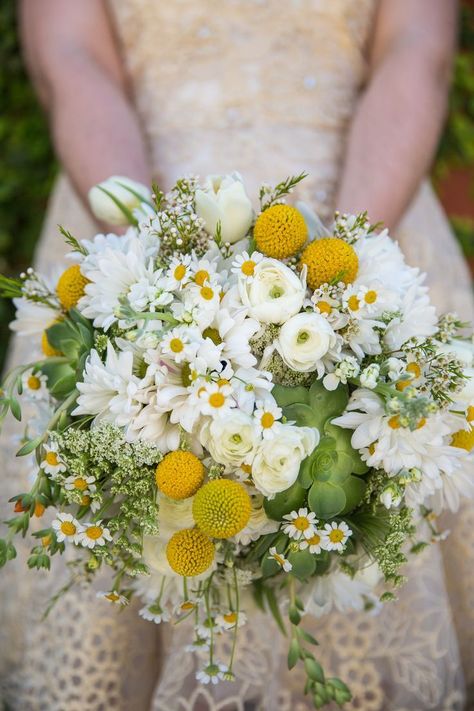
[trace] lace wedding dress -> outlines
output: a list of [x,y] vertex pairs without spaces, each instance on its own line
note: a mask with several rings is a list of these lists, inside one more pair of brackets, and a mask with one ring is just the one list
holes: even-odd
[[[305,169],[309,174],[297,193],[325,219],[332,214],[348,125],[366,75],[365,49],[377,3],[373,0],[176,0],[110,0],[110,7],[158,182],[167,188],[180,174],[241,171],[251,192],[263,181],[274,182]],[[39,621],[47,599],[68,579],[62,560],[47,575],[27,572],[24,559],[28,540],[16,561],[0,573],[0,672],[4,702],[13,711],[242,711],[259,707],[265,711],[302,711],[311,707],[301,694],[302,678],[286,672],[286,644],[271,620],[255,612],[242,632],[237,668],[238,682],[211,689],[195,684],[193,660],[182,651],[190,636],[186,627],[163,631],[139,619],[134,608],[120,612],[96,598],[94,590],[76,589],[63,596],[44,625]],[[452,532],[443,552],[439,546],[420,556],[407,572],[410,581],[394,604],[387,605],[378,616],[335,614],[310,624],[320,642],[319,655],[329,672],[348,680],[355,696],[347,711],[459,711],[474,700],[474,596],[471,578],[474,562],[474,506],[467,506],[452,522]],[[468,274],[444,216],[428,184],[422,184],[396,234],[410,262],[428,271],[433,298],[441,310],[455,309],[468,319],[473,313]],[[90,237],[95,229],[64,176],[60,178],[53,194],[37,257],[38,267],[48,269],[63,256],[57,224],[65,225],[78,238]],[[9,422],[3,434],[1,500],[27,487],[28,474],[21,460],[15,460],[19,427]],[[11,362],[29,357],[30,344],[14,340]]]

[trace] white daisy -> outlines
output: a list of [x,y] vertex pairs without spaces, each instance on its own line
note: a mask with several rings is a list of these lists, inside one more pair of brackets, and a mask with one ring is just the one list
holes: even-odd
[[139,615],[144,619],[158,624],[169,621],[171,619],[171,615],[167,609],[163,609],[159,604],[156,603],[151,605],[143,607],[139,611]]
[[208,651],[210,646],[210,640],[206,638],[201,638],[197,637],[191,644],[185,646],[185,652],[197,652]]
[[104,546],[108,542],[113,540],[110,531],[106,527],[101,525],[101,521],[97,521],[97,522],[85,524],[80,534],[79,539],[80,543],[85,547],[92,549],[96,546]]
[[292,565],[284,555],[284,554],[278,552],[275,546],[269,548],[269,554],[268,558],[275,560],[282,569],[286,572],[290,572],[292,569]]
[[33,372],[33,368],[24,372],[21,379],[22,385],[23,395],[29,399],[34,400],[42,400],[48,398],[49,394],[47,386],[47,377],[39,371]]
[[306,612],[318,618],[329,613],[334,607],[337,611],[345,613],[352,610],[363,611],[369,603],[373,615],[380,611],[381,604],[378,596],[374,594],[374,590],[381,577],[377,564],[372,564],[361,568],[353,578],[340,571],[335,571],[329,574],[313,578],[314,582],[309,592],[309,596],[305,606]]
[[56,321],[61,317],[61,310],[46,305],[42,303],[33,302],[23,297],[12,299],[16,309],[15,319],[10,324],[10,329],[23,336],[38,337]]
[[164,337],[160,344],[160,349],[163,354],[178,364],[191,361],[196,356],[200,343],[201,338],[199,333],[196,329],[192,329],[184,326],[179,326],[168,331]]
[[209,618],[205,618],[201,623],[196,626],[195,630],[198,638],[210,639],[211,635],[218,632],[219,630],[216,620],[213,616]]
[[59,448],[57,442],[53,441],[43,446],[44,452],[40,467],[48,474],[54,478],[59,473],[66,471],[66,466],[58,454]]
[[330,523],[326,523],[322,531],[323,547],[326,550],[330,551],[335,550],[339,552],[343,551],[348,538],[352,535],[352,531],[344,521],[338,523],[334,521]]
[[315,530],[314,534],[309,538],[300,538],[298,545],[300,550],[309,549],[310,554],[320,554],[322,550],[325,550],[325,543],[322,531],[320,530]]
[[203,684],[210,684],[216,685],[220,681],[224,679],[224,676],[228,669],[225,665],[221,664],[214,664],[216,663],[207,665],[204,669],[197,672],[196,677],[197,681]]
[[244,251],[243,253],[236,255],[232,263],[231,272],[237,275],[239,279],[243,279],[250,283],[252,281],[256,265],[263,259],[263,255],[255,250],[250,256],[248,252]]
[[237,612],[232,610],[230,610],[227,612],[216,616],[216,623],[224,630],[235,629],[236,625],[239,628],[247,623],[247,615],[242,611]]
[[173,614],[176,616],[188,615],[192,612],[195,611],[198,606],[198,601],[190,599],[186,599],[176,605],[173,610]]
[[273,387],[272,376],[269,372],[251,367],[247,368],[240,367],[236,370],[232,379],[232,383],[234,390],[234,396],[239,408],[252,415],[257,401],[266,401]]
[[95,493],[97,486],[96,488],[95,482],[96,480],[94,476],[81,476],[71,475],[65,479],[64,485],[67,490],[72,491],[78,491],[85,496]]
[[250,368],[256,365],[257,360],[251,352],[250,339],[256,334],[261,325],[254,319],[246,317],[244,309],[231,313],[228,308],[221,307],[215,316],[214,320],[209,330],[216,329],[217,341],[222,345],[222,357],[230,361],[234,368]]
[[196,310],[195,320],[202,331],[209,327],[219,309],[220,303],[220,295],[221,289],[217,284],[207,283],[201,286],[193,283],[186,287],[183,294],[183,302],[186,310],[193,313]]
[[69,540],[76,544],[80,543],[82,533],[84,528],[72,514],[68,513],[58,513],[57,518],[52,523],[52,527],[56,533],[56,537],[59,543],[68,540]]
[[166,306],[170,304],[173,300],[173,295],[165,290],[165,284],[161,268],[144,276],[135,283],[131,285],[127,297],[130,304],[133,309],[138,312],[146,311],[151,312],[161,311]]
[[283,526],[283,531],[291,538],[298,540],[301,538],[310,539],[315,535],[318,522],[315,513],[309,512],[307,508],[301,508],[297,511],[293,511],[283,517],[288,523]]
[[402,295],[401,314],[394,317],[387,327],[383,339],[386,348],[391,351],[398,351],[402,345],[412,338],[422,340],[435,334],[437,329],[437,316],[435,308],[430,301],[426,287],[415,284]]
[[177,257],[173,257],[170,262],[166,275],[166,288],[173,291],[180,290],[189,282],[192,277],[191,259],[191,255],[184,255],[184,254]]
[[82,382],[77,383],[77,387],[80,393],[73,415],[95,415],[95,421],[104,420],[112,422],[119,426],[128,426],[143,406],[135,399],[139,390],[140,380],[133,372],[133,351],[116,352],[109,341],[107,348],[107,353],[105,363],[103,363],[97,351],[92,349],[86,363]]
[[97,592],[96,597],[101,599],[105,599],[113,604],[125,606],[129,604],[128,598],[120,594],[113,590],[111,591],[101,591]]
[[227,381],[222,384],[211,382],[201,386],[198,393],[199,399],[200,410],[202,414],[211,416],[224,415],[228,410],[236,405],[232,397],[233,388]]
[[275,436],[276,430],[275,424],[279,421],[282,415],[282,410],[273,398],[268,397],[263,401],[258,401],[256,404],[256,409],[254,413],[254,417],[256,425],[257,432],[262,435],[265,439],[271,439]]

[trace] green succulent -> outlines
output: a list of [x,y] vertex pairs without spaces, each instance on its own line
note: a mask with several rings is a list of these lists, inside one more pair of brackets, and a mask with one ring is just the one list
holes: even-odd
[[275,385],[272,393],[288,420],[295,421],[297,425],[317,428],[321,436],[320,443],[311,454],[303,461],[299,474],[297,485],[277,496],[270,504],[267,514],[273,518],[277,512],[288,513],[292,509],[287,507],[296,502],[301,506],[304,499],[301,489],[306,490],[308,506],[320,519],[329,519],[339,514],[345,514],[355,509],[362,499],[366,483],[359,477],[369,471],[358,452],[351,446],[351,433],[333,424],[332,420],[344,411],[349,399],[348,387],[340,385],[335,391],[327,391],[320,381],[315,381],[308,390],[304,387],[290,388]]

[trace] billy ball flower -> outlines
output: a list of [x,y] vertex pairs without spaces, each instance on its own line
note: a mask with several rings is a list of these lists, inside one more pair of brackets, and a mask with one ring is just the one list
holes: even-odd
[[57,284],[56,292],[60,302],[64,309],[68,310],[76,306],[79,300],[85,295],[85,286],[90,282],[81,272],[79,265],[75,264],[67,268],[60,277]]
[[196,492],[203,483],[205,472],[202,462],[191,452],[177,450],[167,454],[162,461],[157,465],[155,476],[157,485],[160,491],[171,499],[180,500],[188,498],[195,494]]
[[304,245],[308,236],[308,231],[304,218],[296,208],[286,205],[273,205],[262,212],[255,223],[254,236],[258,249],[265,254],[276,259],[281,259],[296,254]]
[[166,554],[168,562],[173,571],[184,577],[192,577],[200,575],[206,571],[213,563],[215,551],[214,545],[208,536],[198,529],[184,529],[175,533],[168,542],[166,550]]
[[218,479],[206,483],[197,493],[193,502],[193,516],[198,527],[208,535],[217,538],[230,538],[244,529],[248,522],[252,511],[250,496],[242,485],[235,481],[227,479]]
[[351,283],[355,280],[358,270],[358,257],[353,247],[343,240],[338,238],[321,238],[310,243],[301,254],[300,267],[307,266],[307,282],[311,289],[317,289],[321,284],[334,282],[334,280],[341,281],[347,284]]

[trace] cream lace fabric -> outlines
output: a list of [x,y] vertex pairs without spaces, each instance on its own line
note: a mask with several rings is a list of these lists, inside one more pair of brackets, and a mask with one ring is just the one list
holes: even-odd
[[[365,77],[364,51],[376,7],[376,0],[172,0],[110,0],[110,7],[159,182],[167,188],[179,174],[241,171],[251,191],[262,181],[272,182],[305,169],[309,174],[297,196],[312,204],[323,217],[329,217],[340,171],[346,131]],[[210,689],[196,685],[193,660],[182,651],[191,633],[184,627],[162,630],[139,619],[134,608],[119,612],[86,589],[76,589],[64,595],[44,625],[39,622],[47,599],[68,579],[65,563],[59,559],[51,573],[40,576],[26,571],[24,558],[31,542],[26,541],[17,561],[0,572],[0,695],[13,711],[225,711],[303,711],[312,707],[301,695],[301,677],[286,672],[286,644],[271,620],[254,611],[241,636],[237,668],[238,682]],[[347,711],[459,711],[474,707],[474,591],[470,577],[474,568],[474,506],[469,505],[453,519],[443,565],[441,548],[432,548],[406,570],[410,580],[396,603],[386,606],[379,615],[336,615],[308,622],[321,644],[320,657],[330,672],[348,680],[356,696]],[[474,313],[468,275],[444,216],[428,184],[422,186],[396,234],[410,261],[428,271],[434,299],[442,310],[455,309],[468,319]],[[62,243],[55,226],[62,223],[79,238],[91,236],[95,228],[63,176],[53,194],[37,257],[39,267],[49,269],[61,258]],[[1,501],[27,487],[28,466],[13,456],[21,429],[10,421],[2,435]],[[31,357],[31,344],[14,341],[10,363]],[[11,514],[8,505],[1,519]],[[97,586],[107,590],[107,580]]]

